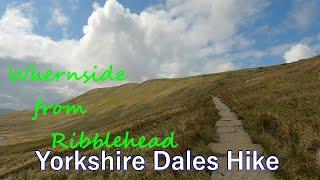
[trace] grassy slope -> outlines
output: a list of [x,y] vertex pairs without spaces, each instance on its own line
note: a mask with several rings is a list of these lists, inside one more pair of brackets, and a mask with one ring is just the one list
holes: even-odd
[[[6,132],[6,140],[1,140],[0,149],[0,174],[13,178],[26,176],[32,178],[48,175],[55,178],[99,177],[121,177],[126,178],[127,174],[78,174],[69,174],[49,172],[42,174],[38,171],[38,165],[35,161],[33,151],[35,149],[46,149],[50,143],[50,133],[57,131],[67,132],[84,130],[92,132],[104,132],[108,130],[120,133],[127,129],[137,135],[145,134],[149,136],[154,135],[163,136],[168,134],[171,130],[176,132],[180,146],[178,151],[182,152],[190,147],[196,153],[208,153],[206,143],[214,141],[213,130],[214,121],[219,118],[210,101],[209,95],[220,95],[232,109],[236,111],[245,121],[245,125],[254,140],[262,144],[270,152],[277,155],[281,158],[281,171],[277,174],[285,178],[299,177],[318,177],[320,171],[315,156],[320,147],[319,91],[320,85],[320,57],[291,64],[262,68],[251,69],[194,77],[179,79],[169,79],[148,81],[141,84],[129,84],[117,87],[93,90],[67,103],[83,104],[89,109],[88,114],[81,117],[45,117],[34,123],[30,120],[32,115],[30,111],[9,114],[0,117],[0,132]],[[145,177],[152,178],[186,177],[195,178],[209,178],[209,173],[158,174],[148,169]],[[149,150],[144,150],[145,155],[149,156]],[[15,162],[24,160],[17,166]],[[87,151],[86,153],[90,154],[95,152]]]
[[235,78],[229,78],[222,82],[221,88],[226,89],[220,93],[225,101],[245,120],[245,124],[251,136],[256,141],[263,144],[268,151],[281,157],[282,169],[279,174],[287,179],[313,177],[315,178],[320,177],[320,108],[320,58],[316,57],[310,60],[301,61],[296,63],[279,66],[270,67],[252,71],[243,71],[240,73],[235,73]]
[[[180,154],[188,149],[192,149],[194,153],[208,154],[207,143],[214,141],[214,123],[218,116],[206,91],[201,85],[201,78],[190,78],[182,80],[154,80],[145,82],[141,84],[129,84],[113,88],[99,89],[93,90],[67,103],[74,104],[82,104],[88,108],[88,112],[85,116],[65,117],[62,116],[58,117],[49,116],[42,118],[35,122],[31,122],[32,112],[28,111],[24,112],[8,114],[0,117],[1,121],[0,132],[5,132],[7,139],[1,140],[0,149],[0,176],[8,176],[13,179],[25,177],[32,178],[40,178],[46,175],[55,179],[68,177],[72,178],[83,177],[109,177],[118,176],[126,178],[127,174],[110,174],[106,173],[84,174],[68,174],[51,172],[43,173],[39,172],[39,168],[38,163],[35,163],[35,157],[33,151],[36,149],[47,149],[51,142],[50,134],[57,131],[61,131],[67,134],[72,131],[101,132],[111,131],[117,133],[121,133],[126,130],[137,136],[144,135],[148,137],[155,136],[163,137],[173,131],[177,134],[177,141],[180,146],[178,150],[172,153]],[[147,177],[167,178],[169,176],[187,176],[197,178],[209,178],[209,173],[203,172],[195,174],[169,174],[171,173],[158,174],[148,169]],[[131,150],[129,154],[140,152],[150,158],[150,150]],[[89,154],[94,153],[89,150],[83,153]],[[136,177],[142,177],[138,173]],[[16,162],[22,162],[17,165]]]

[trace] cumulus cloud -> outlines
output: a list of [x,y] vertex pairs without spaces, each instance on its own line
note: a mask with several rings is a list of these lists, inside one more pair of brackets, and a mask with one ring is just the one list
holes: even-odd
[[289,50],[284,53],[284,56],[286,63],[289,63],[297,61],[302,59],[306,59],[312,57],[316,55],[312,49],[305,45],[301,44],[298,44],[294,46]]
[[1,35],[3,35],[7,33],[14,34],[24,34],[31,33],[33,28],[34,20],[31,16],[30,10],[33,9],[32,4],[28,3],[23,3],[25,4],[15,5],[11,5],[7,7],[5,12],[1,18],[0,21],[0,31]]
[[52,12],[52,16],[50,22],[49,20],[49,25],[60,26],[62,27],[68,25],[70,21],[70,18],[65,14],[63,12],[60,8],[54,8]]
[[38,35],[33,33],[34,24],[37,21],[28,14],[28,10],[33,6],[30,4],[22,4],[17,6],[8,6],[4,14],[0,19],[0,58],[5,58],[0,61],[2,61],[7,58],[11,59],[15,59],[21,61],[29,61],[31,57],[35,61],[41,63],[45,63],[60,64],[67,59],[71,59],[69,55],[76,43],[72,40],[54,41],[48,37]]
[[[116,0],[108,0],[103,7],[96,6],[96,8],[88,19],[88,23],[84,28],[84,36],[78,41],[72,40],[54,41],[49,38],[30,33],[33,26],[29,26],[28,36],[20,35],[19,39],[21,44],[16,58],[30,57],[36,57],[42,61],[53,63],[66,64],[66,68],[76,68],[81,64],[84,66],[103,65],[111,63],[126,69],[130,72],[131,80],[140,80],[142,75],[150,77],[155,77],[161,74],[171,74],[173,70],[178,76],[189,74],[190,70],[198,69],[198,73],[201,73],[201,67],[194,67],[197,61],[214,62],[215,57],[233,50],[247,47],[251,42],[237,34],[239,27],[244,24],[258,12],[263,6],[261,2],[242,3],[241,1],[229,0],[224,2],[208,0],[200,2],[193,0],[186,1],[178,0],[169,0],[160,8],[152,7],[138,14],[131,13],[128,9],[123,8]],[[68,23],[69,19],[65,17],[59,9],[55,9],[53,15],[53,22],[60,25],[64,25]],[[164,64],[171,64],[178,63],[185,64],[185,68],[174,69],[158,68]],[[3,51],[5,55],[11,57],[15,53]],[[6,37],[13,42],[16,40],[16,36]],[[8,49],[15,49],[7,45]]]
[[[226,55],[238,51],[245,50],[251,46],[254,42],[239,33],[239,29],[246,24],[254,22],[258,14],[267,4],[262,0],[257,1],[233,0],[222,1],[218,0],[205,0],[201,1],[193,0],[166,0],[162,5],[150,7],[139,14],[133,13],[114,0],[107,0],[102,8],[96,4],[87,24],[83,29],[84,35],[80,40],[66,39],[57,41],[33,33],[33,21],[23,11],[25,7],[9,7],[0,20],[0,27],[10,27],[10,29],[0,28],[0,61],[6,58],[11,58],[26,64],[31,59],[39,63],[52,64],[65,69],[82,71],[97,65],[101,68],[113,63],[116,68],[126,69],[130,81],[139,81],[159,77],[176,77],[206,73],[220,72],[237,68],[232,58],[226,58]],[[59,9],[54,9],[51,24],[65,26],[71,21]],[[68,88],[59,87],[56,92],[66,92]]]
[[[106,63],[106,56],[109,62],[125,68],[130,72],[131,80],[141,80],[141,74],[150,78],[160,76],[179,76],[190,75],[190,72],[202,73],[204,69],[202,65],[209,62],[214,63],[215,59],[221,59],[221,55],[239,48],[246,48],[251,42],[237,34],[239,27],[244,24],[261,8],[263,3],[243,3],[231,0],[222,2],[209,0],[200,2],[192,0],[186,1],[168,0],[163,8],[150,8],[137,15],[122,7],[118,2],[110,0],[102,7],[96,8],[89,18],[88,23],[84,28],[84,35],[80,42],[76,59],[83,59],[81,60],[92,59],[87,63],[96,64]],[[102,47],[105,51],[99,51]],[[213,68],[211,72],[215,72]]]
[[99,3],[95,1],[92,5],[93,9],[95,9],[95,10],[100,7]]

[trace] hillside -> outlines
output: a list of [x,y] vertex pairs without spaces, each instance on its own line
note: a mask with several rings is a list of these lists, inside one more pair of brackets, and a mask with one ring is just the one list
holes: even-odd
[[[40,178],[48,175],[55,179],[63,179],[67,177],[73,179],[79,177],[98,178],[119,177],[124,178],[141,177],[142,172],[127,173],[72,173],[40,172],[33,151],[37,149],[48,149],[51,141],[50,133],[58,131],[68,132],[85,130],[87,132],[101,132],[110,131],[120,133],[129,129],[134,135],[159,136],[167,135],[171,131],[175,131],[180,146],[176,153],[183,152],[188,149],[192,149],[195,154],[203,154],[210,153],[207,144],[215,141],[214,126],[215,121],[219,118],[210,98],[210,95],[220,96],[224,102],[243,118],[247,129],[253,140],[263,145],[267,152],[280,156],[281,162],[281,170],[276,174],[283,178],[301,177],[300,178],[320,176],[319,162],[320,136],[320,112],[319,108],[320,100],[320,56],[311,59],[289,64],[243,70],[185,78],[152,80],[137,84],[128,84],[117,87],[97,89],[88,92],[66,103],[81,104],[88,108],[88,112],[85,116],[59,117],[48,116],[35,122],[31,122],[33,111],[15,112],[0,116],[0,132],[5,138],[1,140],[0,149],[0,177],[19,178]],[[183,177],[188,177],[192,179],[209,178],[210,173],[159,173],[149,170],[143,175],[149,178],[168,179]],[[139,150],[140,154],[150,155],[150,150]],[[89,154],[96,153],[88,149],[85,153]],[[18,161],[24,162],[17,166]],[[139,153],[136,149],[133,153]]]

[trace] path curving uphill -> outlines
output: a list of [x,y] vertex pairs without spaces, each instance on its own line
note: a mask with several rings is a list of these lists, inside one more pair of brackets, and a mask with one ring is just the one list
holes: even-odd
[[274,180],[272,173],[267,171],[238,171],[234,165],[232,171],[227,171],[227,151],[231,149],[233,153],[233,157],[237,157],[239,150],[255,150],[262,154],[263,150],[262,146],[258,144],[253,144],[249,135],[245,131],[243,127],[242,121],[238,119],[235,113],[231,112],[229,108],[218,98],[212,96],[213,103],[215,104],[216,108],[219,112],[220,119],[216,122],[216,131],[219,139],[219,143],[213,143],[209,144],[209,148],[216,154],[218,155],[220,161],[218,170],[212,173],[211,179],[219,180],[220,179],[236,179],[242,180],[240,179],[255,180],[257,179],[262,180]]

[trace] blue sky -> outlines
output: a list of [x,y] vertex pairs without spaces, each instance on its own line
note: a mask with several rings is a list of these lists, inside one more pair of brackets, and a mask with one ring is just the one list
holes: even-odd
[[[289,43],[296,43],[308,37],[314,37],[320,34],[319,33],[320,21],[316,20],[320,18],[319,12],[314,9],[319,3],[315,1],[306,2],[297,0],[293,1],[289,0],[268,2],[268,5],[261,12],[257,13],[258,20],[240,28],[238,32],[252,38],[255,42],[254,44],[255,48],[262,51],[272,46]],[[37,22],[34,26],[33,32],[40,35],[49,37],[55,40],[60,40],[64,38],[75,39],[80,39],[83,35],[82,27],[87,24],[88,17],[92,14],[93,9],[92,4],[95,2],[103,6],[106,0],[100,0],[94,1],[86,0],[82,1],[78,0],[44,0],[40,1],[30,0],[18,0],[14,1],[10,0],[2,0],[0,3],[0,13],[3,14],[9,5],[31,2],[33,6],[33,16],[36,18]],[[118,2],[133,13],[139,13],[149,7],[164,3],[166,1],[160,0],[138,0],[140,1],[119,0]],[[71,20],[66,26],[66,31],[57,26],[48,26],[52,13],[53,9],[59,9]],[[285,60],[275,56],[262,57],[264,58],[254,60],[254,62],[248,61],[240,61],[242,62],[237,64],[242,67],[253,66],[261,66],[273,64],[278,64]],[[289,27],[292,22],[292,24],[296,23],[292,16],[297,13],[301,13],[301,16],[306,16],[305,20],[301,18],[306,24]],[[308,9],[307,11],[300,12],[303,8]]]
[[[91,0],[43,0],[39,1],[33,0],[18,0],[14,1],[10,0],[2,0],[0,3],[0,11],[2,15],[5,11],[7,6],[11,4],[19,4],[29,2],[33,3],[34,10],[34,14],[38,22],[33,31],[41,35],[52,37],[50,38],[57,40],[65,38],[64,33],[58,28],[52,27],[48,27],[47,24],[51,17],[53,9],[58,8],[62,9],[65,14],[70,18],[70,22],[68,25],[68,38],[74,38],[78,39],[82,37],[83,34],[82,31],[83,26],[86,25],[88,18],[91,14],[93,10],[92,5],[95,1],[101,5],[105,4],[105,0],[89,1]],[[124,7],[128,8],[135,13],[139,13],[145,9],[162,1],[159,0],[140,0],[136,1],[122,0],[118,0]]]
[[[289,0],[275,1],[259,0],[255,1],[239,0],[123,0],[96,1],[82,0],[1,0],[0,5],[0,59],[0,77],[6,77],[7,73],[5,67],[9,65],[20,67],[32,63],[36,63],[41,67],[51,67],[60,70],[84,71],[96,65],[102,68],[111,64],[120,69],[126,69],[129,78],[128,82],[140,82],[147,79],[167,77],[180,77],[233,70],[236,69],[288,63],[320,54],[320,13],[317,8],[320,4],[320,0]],[[33,89],[33,85],[21,84],[15,86],[4,80],[4,87],[0,91],[0,107],[13,107],[26,108],[31,106],[37,94],[42,94],[45,102],[58,102],[80,94],[89,89],[108,86],[113,86],[118,84],[92,84],[85,86],[73,83],[63,82],[56,84],[45,84],[37,85],[37,89]],[[13,88],[20,90],[13,92],[9,90]]]
[[[39,1],[31,0],[2,0],[0,3],[0,14],[4,13],[8,5],[30,2],[34,5],[35,10],[35,15],[38,21],[34,31],[42,35],[46,35],[54,39],[59,39],[63,38],[63,33],[58,29],[50,28],[46,27],[47,22],[50,20],[53,8],[60,8],[70,17],[71,21],[68,27],[70,34],[70,38],[80,38],[82,35],[82,27],[86,24],[89,17],[93,10],[92,5],[94,1],[86,0],[82,1],[72,0],[67,1],[63,0],[45,0]],[[294,10],[295,2],[290,0],[284,0],[282,1],[274,1],[260,14],[261,16],[260,20],[251,26],[244,28],[244,31],[250,32],[259,26],[269,25],[270,26],[280,28],[283,26],[285,20],[289,17],[291,13],[296,13]],[[278,42],[285,41],[297,41],[304,37],[319,33],[319,28],[320,22],[315,18],[320,16],[317,14],[310,23],[298,31],[294,28],[285,30],[284,33],[280,33],[276,36],[278,40],[273,40],[266,35],[259,36],[265,43],[261,43],[262,47],[276,41]],[[149,7],[164,2],[159,0],[141,0],[137,1],[119,0],[118,2],[126,8],[130,8],[131,12],[138,13]],[[105,0],[97,0],[96,2],[103,6]]]

